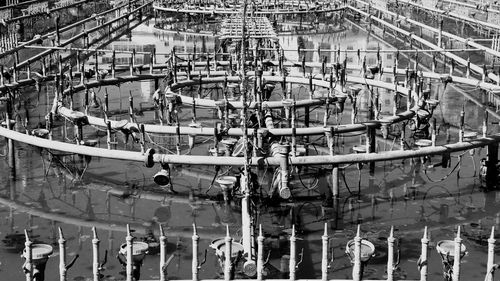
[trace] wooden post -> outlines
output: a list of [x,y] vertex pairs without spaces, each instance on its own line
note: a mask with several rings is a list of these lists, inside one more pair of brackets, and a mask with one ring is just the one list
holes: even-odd
[[98,239],[97,232],[95,227],[92,227],[93,237],[92,241],[93,249],[93,253],[92,258],[93,262],[92,266],[93,272],[93,281],[98,281],[100,280],[100,276],[99,262],[100,258],[99,249],[100,240]]

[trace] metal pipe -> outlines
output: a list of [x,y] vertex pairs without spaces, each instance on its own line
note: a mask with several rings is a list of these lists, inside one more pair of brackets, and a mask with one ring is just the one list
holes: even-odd
[[264,237],[262,231],[262,227],[263,226],[259,225],[259,234],[257,238],[258,247],[257,248],[258,252],[257,253],[257,280],[259,281],[263,280],[263,276],[264,262],[263,258],[264,250]]
[[327,281],[328,279],[328,251],[329,253],[328,245],[329,237],[327,231],[328,223],[324,223],[324,233],[322,237],[322,261],[321,265],[322,272],[322,276],[321,280],[323,281]]
[[395,240],[394,235],[394,228],[395,227],[391,226],[390,234],[388,238],[387,237],[388,249],[387,257],[388,255],[387,264],[387,281],[393,281],[394,279],[394,244]]
[[198,245],[200,237],[197,233],[196,224],[193,224],[192,246],[192,281],[197,281],[199,280],[198,273]]
[[93,262],[92,266],[93,276],[93,281],[99,281],[100,279],[100,266],[99,262],[100,258],[99,247],[100,241],[98,238],[96,227],[92,227],[93,236],[92,243],[93,247],[92,258]]
[[290,250],[289,269],[289,280],[291,281],[295,281],[296,279],[296,240],[297,240],[295,232],[295,225],[292,225],[292,232],[290,238]]
[[226,225],[225,249],[225,254],[224,252],[225,257],[224,262],[224,280],[226,281],[230,281],[231,279],[232,263],[231,259],[232,253],[232,239],[229,233],[229,225]]
[[127,223],[126,249],[126,281],[134,281],[133,278],[133,242],[134,238],[131,234],[130,227]]
[[354,247],[355,245],[354,252],[354,260],[353,271],[352,275],[353,281],[361,281],[362,275],[361,253],[361,239],[362,241],[360,234],[360,225],[358,225],[357,230],[356,236],[354,238]]
[[419,265],[418,263],[420,274],[420,281],[427,281],[428,271],[428,253],[429,243],[427,226],[425,226],[424,232],[423,236],[421,240],[421,255],[419,261]]
[[460,279],[460,269],[462,244],[462,240],[460,236],[460,225],[458,225],[457,233],[455,238],[454,241],[454,252],[453,271],[452,280],[455,281],[459,281]]

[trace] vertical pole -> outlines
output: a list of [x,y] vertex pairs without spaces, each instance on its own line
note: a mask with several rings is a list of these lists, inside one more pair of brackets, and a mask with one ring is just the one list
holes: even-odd
[[97,232],[95,227],[92,227],[93,237],[92,241],[93,249],[93,254],[92,256],[93,262],[92,266],[93,270],[93,281],[98,281],[100,280],[99,263],[100,258],[99,249],[100,240],[98,239]]
[[388,251],[387,270],[387,281],[393,281],[394,279],[394,245],[395,239],[393,235],[394,229],[392,225],[391,227],[390,234],[388,238],[387,239],[388,247]]
[[497,182],[497,177],[498,175],[496,165],[497,167],[498,157],[498,143],[492,143],[487,146],[487,163],[486,182],[487,188],[496,188]]
[[352,277],[353,277],[353,281],[360,281],[361,279],[362,272],[361,263],[361,244],[360,229],[360,225],[358,225],[357,232],[357,233],[354,239],[354,243],[355,247],[354,252],[354,261]]
[[329,239],[327,231],[328,223],[324,223],[324,233],[322,237],[322,281],[327,281],[328,279],[328,241]]
[[128,223],[127,225],[127,231],[126,242],[127,252],[126,277],[126,281],[133,281],[133,241],[134,237],[131,234],[130,227]]
[[290,250],[289,269],[289,280],[291,281],[295,281],[296,275],[296,240],[295,229],[295,225],[292,226],[292,231],[290,239]]
[[495,243],[496,241],[494,237],[495,233],[495,228],[496,227],[492,226],[491,234],[488,240],[488,251],[487,270],[487,274],[485,280],[486,281],[493,281],[494,279],[494,271],[493,266],[494,268],[495,252]]
[[[166,281],[167,279],[167,270],[166,266],[167,256],[167,238],[164,234],[163,226],[161,224],[159,225],[160,231],[160,238],[159,236],[160,244],[160,281]],[[192,280],[195,281],[195,279]]]
[[33,279],[33,272],[32,253],[32,241],[30,241],[29,236],[27,230],[25,230],[25,256],[26,260],[25,263],[26,269],[26,273],[25,278],[26,276],[26,281],[32,281]]
[[420,272],[420,281],[427,281],[428,269],[428,249],[429,241],[428,236],[427,225],[424,230],[424,232],[423,236],[421,240],[421,252],[419,268]]
[[229,230],[229,225],[226,225],[226,229],[227,231],[225,239],[225,251],[224,270],[224,280],[227,281],[231,280],[231,270],[232,266],[231,263],[232,243],[232,238],[230,237]]
[[197,225],[193,224],[193,229],[192,244],[193,242],[192,249],[192,281],[198,281],[198,247],[199,237],[197,233],[196,226]]
[[59,226],[59,238],[58,242],[59,246],[59,265],[60,277],[60,281],[66,281],[66,271],[67,273],[66,264],[66,241],[64,238],[63,233],[61,228]]
[[460,272],[461,254],[462,240],[460,237],[460,225],[459,225],[457,230],[457,234],[454,240],[454,254],[453,269],[453,273],[452,280],[455,281],[459,281],[460,279]]
[[339,171],[338,164],[334,164],[332,170],[332,193],[334,198],[338,198],[339,196]]
[[259,229],[259,235],[257,238],[258,247],[257,260],[257,280],[260,281],[263,279],[263,271],[264,263],[263,259],[264,245],[263,246],[264,238],[262,232],[262,228],[260,224]]

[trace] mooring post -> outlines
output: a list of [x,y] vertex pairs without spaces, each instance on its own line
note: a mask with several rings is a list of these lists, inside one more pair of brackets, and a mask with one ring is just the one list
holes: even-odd
[[198,245],[200,237],[197,233],[196,224],[193,223],[193,227],[192,244],[192,281],[198,281]]
[[460,279],[460,270],[461,256],[462,240],[460,236],[460,225],[458,225],[457,232],[456,236],[454,240],[454,252],[453,271],[452,280],[455,281],[459,281]]
[[393,281],[394,279],[394,244],[395,240],[394,235],[394,228],[395,227],[391,226],[390,234],[388,238],[387,237],[388,248],[388,252],[387,269],[387,281]]
[[353,281],[360,281],[362,277],[362,273],[361,254],[361,239],[362,241],[360,234],[360,225],[358,225],[357,230],[356,236],[354,238],[354,261],[352,277],[353,277]]
[[59,237],[58,241],[59,247],[59,265],[60,281],[66,281],[67,270],[66,263],[66,241],[63,235],[62,229],[60,227],[58,228],[59,232]]
[[296,277],[296,242],[295,225],[292,225],[292,232],[290,238],[290,249],[289,268],[289,280],[291,281],[295,281]]
[[99,249],[100,240],[98,239],[97,232],[95,227],[92,227],[93,237],[92,241],[93,251],[92,258],[93,262],[92,265],[93,277],[93,281],[99,281],[100,279],[100,271],[99,266],[100,268],[99,262],[100,258]]
[[262,227],[263,226],[259,225],[259,234],[257,238],[258,247],[257,248],[258,252],[257,253],[257,280],[260,281],[263,279],[264,259],[263,261],[264,247],[264,237],[262,231]]
[[328,223],[324,223],[324,233],[322,236],[322,261],[321,265],[322,271],[322,281],[327,281],[328,279],[328,254],[329,250],[328,247],[329,237],[327,231]]
[[224,252],[225,257],[224,262],[224,280],[227,281],[231,280],[231,276],[232,264],[231,260],[232,246],[232,239],[229,232],[229,225],[226,225],[225,249],[225,254]]
[[133,279],[133,242],[134,238],[131,234],[131,232],[129,224],[127,224],[127,231],[126,242],[127,252],[126,271],[126,281],[136,281],[134,280]]

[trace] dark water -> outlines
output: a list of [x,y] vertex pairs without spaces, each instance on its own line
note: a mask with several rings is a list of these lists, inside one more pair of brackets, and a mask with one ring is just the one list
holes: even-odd
[[[191,225],[196,222],[201,236],[200,252],[207,248],[211,240],[225,235],[225,224],[229,225],[232,236],[241,237],[241,215],[239,203],[223,204],[217,185],[209,189],[214,173],[214,167],[179,166],[172,170],[172,180],[176,195],[157,187],[151,179],[159,168],[149,169],[138,163],[92,158],[89,163],[75,155],[53,154],[17,143],[16,179],[9,179],[7,160],[0,162],[0,206],[1,266],[2,280],[19,280],[24,277],[21,268],[23,261],[19,256],[25,242],[19,236],[26,228],[36,241],[50,244],[57,248],[57,227],[62,227],[66,238],[69,259],[79,253],[76,265],[68,271],[69,280],[88,280],[92,274],[91,245],[91,226],[96,226],[101,243],[101,251],[109,249],[109,260],[103,273],[111,280],[123,278],[122,268],[115,258],[120,244],[125,242],[125,225],[130,224],[137,238],[145,237],[152,229],[158,235],[158,223],[165,225],[168,238],[168,254],[176,253],[168,269],[169,277],[187,279],[191,277]],[[431,279],[440,279],[442,274],[440,259],[434,248],[436,241],[453,238],[456,226],[463,226],[464,243],[469,251],[462,264],[463,280],[484,278],[486,263],[486,240],[492,226],[500,225],[500,192],[482,192],[478,178],[479,159],[486,156],[486,148],[451,155],[451,168],[428,168],[428,164],[440,162],[440,157],[433,157],[422,165],[420,158],[376,163],[375,173],[370,176],[367,166],[346,166],[341,174],[341,198],[337,216],[324,197],[330,178],[320,174],[319,167],[310,167],[295,174],[292,180],[293,200],[274,205],[264,200],[255,205],[254,223],[262,225],[266,238],[266,248],[270,253],[270,264],[279,270],[281,261],[288,253],[287,238],[294,224],[299,236],[298,250],[304,249],[303,259],[297,271],[297,278],[319,278],[321,266],[321,239],[324,223],[328,223],[334,257],[329,278],[349,278],[351,271],[350,263],[344,252],[346,242],[354,237],[356,225],[361,224],[362,236],[375,244],[377,253],[365,270],[365,279],[384,279],[387,254],[386,241],[391,225],[395,227],[395,236],[400,239],[401,257],[398,278],[419,279],[416,263],[420,254],[420,240],[425,225],[429,228],[431,239],[429,270]],[[169,53],[174,45],[179,52],[192,50],[195,43],[213,53],[214,38],[168,33],[155,29],[150,22],[134,30],[130,36],[110,45],[118,49],[145,49],[154,45],[159,53]],[[299,36],[286,35],[279,38],[284,49],[296,50],[299,43],[308,48],[339,48],[367,49],[388,46],[348,23],[341,27],[329,26],[340,32]],[[452,89],[434,85],[442,101],[435,113],[440,128],[438,144],[447,143],[447,130],[451,142],[457,142],[458,133],[452,124],[457,124],[460,111],[465,104],[467,129],[479,128],[481,121],[477,108]],[[133,94],[136,105],[150,106],[154,86],[153,82],[136,82],[95,89],[101,99],[106,91],[110,96],[110,110],[126,109],[129,94]],[[53,87],[50,83],[38,95],[31,89],[24,90],[33,102],[28,107],[31,129],[42,121],[52,97]],[[158,255],[147,255],[142,271],[142,279],[159,278]],[[213,251],[209,249],[206,264],[201,268],[200,279],[219,276],[218,264]],[[149,135],[148,140],[162,152],[175,151],[175,137]],[[338,137],[338,152],[348,153],[352,146],[363,142],[363,135]],[[53,137],[59,140],[73,137],[73,126],[59,119]],[[273,171],[255,170],[264,196],[268,193]],[[106,147],[105,131],[87,126],[84,132],[87,138],[99,140],[99,147]],[[56,249],[47,266],[48,280],[54,280],[58,271],[58,253]],[[387,140],[377,142],[379,150],[398,149],[399,140],[390,135]],[[193,154],[206,155],[210,139],[199,136]],[[204,126],[213,126],[213,112],[202,111],[197,113]],[[117,149],[141,149],[137,144],[124,144],[123,135],[116,134]],[[324,139],[312,136],[316,149],[311,149],[310,154],[321,153]],[[184,125],[191,121],[191,108],[183,108],[181,115]],[[350,105],[338,119],[344,125],[350,122]],[[312,111],[312,121],[322,122],[323,113]],[[154,119],[153,112],[145,112],[138,120],[146,121]],[[389,115],[392,105],[383,101],[382,111]],[[285,54],[292,61],[299,57],[295,50]],[[294,92],[299,97],[306,94],[305,89],[295,87]],[[26,115],[24,107],[18,107],[19,121]],[[82,96],[75,96],[75,109],[81,105]],[[2,156],[6,151],[6,142],[1,138]],[[318,55],[306,54],[308,60],[318,60]],[[24,130],[18,121],[17,130]],[[188,146],[182,145],[183,154]],[[276,93],[273,99],[281,99]],[[337,122],[331,117],[330,124]],[[116,115],[117,119],[128,117]],[[222,167],[221,172],[230,168]]]

